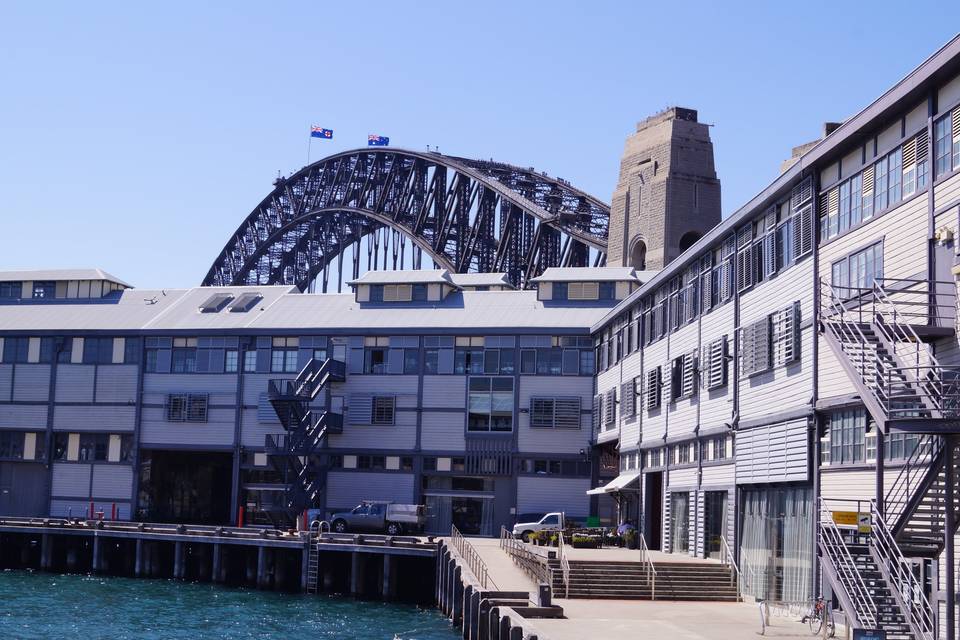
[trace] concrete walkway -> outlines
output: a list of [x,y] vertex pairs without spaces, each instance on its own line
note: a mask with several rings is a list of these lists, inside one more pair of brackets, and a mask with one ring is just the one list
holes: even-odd
[[499,546],[499,538],[485,538],[473,537],[468,539],[469,543],[473,546],[487,567],[489,578],[494,582],[496,590],[505,591],[525,591],[529,592],[535,590],[535,584],[527,576]]
[[[743,603],[565,599],[555,598],[554,602],[563,607],[566,618],[529,620],[531,626],[547,640],[584,640],[596,638],[622,638],[633,637],[696,640],[746,640],[760,635],[761,623],[759,604]],[[499,546],[499,540],[491,538],[468,538],[486,565],[490,576],[499,591],[532,591],[536,586]],[[810,638],[809,628],[792,615],[774,615],[763,637],[778,638]],[[578,560],[605,561],[639,561],[639,551],[618,548],[602,549],[568,549],[570,559]],[[671,562],[716,563],[716,561],[699,559],[685,555],[650,552],[654,562]],[[545,552],[547,548],[531,548]]]

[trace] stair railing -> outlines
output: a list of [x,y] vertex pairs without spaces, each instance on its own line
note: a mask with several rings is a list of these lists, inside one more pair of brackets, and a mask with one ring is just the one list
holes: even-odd
[[820,504],[819,541],[823,552],[829,559],[837,576],[838,584],[843,588],[853,610],[848,613],[855,617],[861,627],[876,628],[877,618],[877,607],[838,528],[833,520],[832,515],[825,507],[822,498]]
[[526,544],[515,538],[505,527],[501,526],[500,541],[500,546],[521,570],[537,583],[545,583],[553,587],[553,572],[546,562],[541,561],[539,556],[526,548]]
[[[926,479],[930,471],[932,461],[936,461],[943,449],[943,440],[939,435],[925,434],[919,438],[915,447],[903,465],[884,497],[884,509],[887,520],[897,526],[914,497],[916,492],[924,487]],[[882,433],[877,436],[882,438]]]
[[891,591],[895,591],[895,598],[900,604],[903,613],[915,635],[917,640],[932,640],[935,632],[934,611],[924,592],[923,587],[914,574],[909,563],[905,559],[877,507],[876,501],[871,501],[871,532],[870,541],[878,562],[889,584]]
[[451,539],[454,547],[467,564],[470,570],[484,589],[488,589],[488,583],[493,582],[489,578],[489,572],[486,564],[480,556],[473,545],[462,535],[455,525],[451,525]]
[[642,533],[638,533],[639,539],[638,546],[641,553],[641,562],[644,567],[644,572],[647,582],[650,586],[651,592],[651,600],[656,600],[656,584],[657,572],[650,554],[649,548]]
[[558,558],[560,563],[565,592],[563,597],[567,598],[569,597],[570,575],[570,562],[566,552],[564,533],[560,530],[558,533]]
[[730,573],[730,584],[733,585],[736,579],[737,590],[738,596],[742,598],[743,578],[732,551],[725,537],[726,536],[720,535],[719,538],[721,542],[720,549],[720,560],[721,564],[727,566],[732,569]]

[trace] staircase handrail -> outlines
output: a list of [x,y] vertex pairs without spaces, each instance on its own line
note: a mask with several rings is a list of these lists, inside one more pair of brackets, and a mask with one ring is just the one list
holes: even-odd
[[[843,338],[851,338],[853,342],[863,345],[870,344],[859,325],[868,324],[864,316],[864,302],[857,303],[857,318],[850,317],[854,314],[846,304],[852,299],[861,300],[866,290],[841,287],[840,288],[859,291],[856,297],[843,297],[838,294],[835,286],[821,278],[821,306],[826,306],[829,313],[820,310],[824,328],[830,331],[842,347],[848,342]],[[846,353],[849,359],[856,367],[861,378],[877,399],[885,410],[888,403],[876,396],[884,376],[880,372],[879,359],[874,355],[872,370],[868,374],[865,354]]]
[[538,583],[547,583],[552,589],[553,581],[553,570],[535,554],[525,547],[524,543],[514,537],[505,527],[501,526],[500,539],[500,546],[514,562],[518,566],[531,578]]
[[641,552],[641,562],[644,567],[644,571],[646,578],[651,590],[651,600],[655,600],[656,596],[656,586],[657,571],[650,555],[650,551],[645,539],[644,535],[640,532],[638,545]]
[[878,509],[875,499],[871,504],[871,547],[876,551],[878,562],[886,577],[897,600],[906,611],[903,612],[915,635],[918,640],[932,640],[935,632],[934,612],[929,601],[924,593],[923,588],[910,568]]
[[[480,584],[484,589],[488,589],[488,584],[493,582],[489,577],[489,572],[486,564],[474,547],[461,533],[455,525],[451,525],[451,539],[456,550],[464,560]],[[496,589],[495,583],[493,588]]]
[[566,546],[563,531],[558,531],[558,558],[560,563],[565,592],[563,597],[567,598],[569,597],[570,575],[570,563],[566,553]]
[[840,585],[844,589],[853,609],[850,613],[857,618],[860,626],[868,628],[875,628],[877,619],[877,608],[860,572],[856,568],[855,563],[837,527],[829,513],[825,513],[825,509],[822,498],[820,504],[820,518],[819,527],[821,544],[829,557],[837,574]]
[[[906,311],[901,311],[901,316],[908,318],[921,318],[924,322],[908,323],[921,325],[944,326],[943,322],[953,322],[956,315],[956,285],[954,281],[931,280],[927,279],[882,277],[874,279],[883,285],[891,300],[896,296],[905,294],[911,297],[921,296],[923,300],[899,300],[894,303],[902,308],[907,307]],[[922,310],[912,314],[910,307],[918,307]],[[943,302],[939,302],[942,297],[948,298]]]
[[743,578],[740,569],[737,564],[735,557],[725,537],[726,536],[720,535],[719,538],[721,542],[721,554],[720,561],[722,565],[733,567],[730,576],[731,586],[736,578],[738,595],[742,595]]
[[[884,501],[884,509],[886,516],[896,527],[900,520],[915,491],[923,485],[923,480],[931,470],[930,463],[937,459],[944,447],[942,437],[934,434],[923,434],[918,440],[916,446],[900,469],[896,477],[885,494]],[[882,433],[877,435],[882,438]]]

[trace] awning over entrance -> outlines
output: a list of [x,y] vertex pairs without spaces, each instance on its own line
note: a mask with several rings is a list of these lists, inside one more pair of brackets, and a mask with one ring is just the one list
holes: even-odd
[[596,488],[586,491],[587,495],[600,495],[618,492],[625,490],[628,486],[636,481],[641,474],[641,471],[637,470],[621,474],[604,486]]

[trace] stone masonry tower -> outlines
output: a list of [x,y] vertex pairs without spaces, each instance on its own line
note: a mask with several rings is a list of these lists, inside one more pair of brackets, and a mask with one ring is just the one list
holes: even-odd
[[607,266],[632,266],[638,269],[660,270],[721,221],[720,184],[716,176],[712,147],[708,126],[698,122],[696,110],[673,107],[639,122],[636,132],[627,138],[622,158],[618,183],[613,195],[609,226]]

